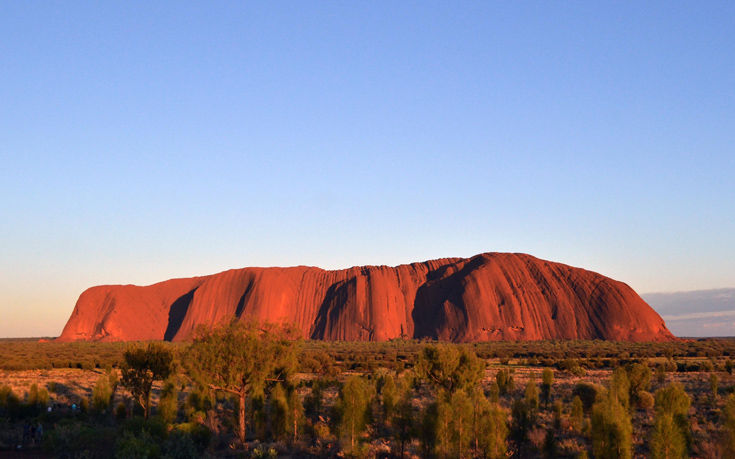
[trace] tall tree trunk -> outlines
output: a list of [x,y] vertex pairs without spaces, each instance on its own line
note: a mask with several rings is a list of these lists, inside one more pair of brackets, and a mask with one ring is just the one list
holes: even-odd
[[355,427],[355,412],[354,414],[355,408],[354,410],[355,404],[354,397],[352,397],[352,400],[351,407],[353,411],[351,418],[351,446],[353,451],[354,451],[354,447]]
[[245,391],[243,390],[238,393],[239,398],[239,402],[238,411],[239,409],[238,418],[238,435],[240,442],[244,444],[246,435],[245,414]]
[[473,424],[474,442],[475,454],[477,455],[479,451],[478,437],[479,435],[478,419],[479,413],[478,401],[476,399],[473,414]]
[[443,449],[442,453],[445,455],[449,455],[450,453],[450,449],[449,440],[447,437],[449,434],[449,420],[445,415],[445,419],[443,421],[444,431],[442,437],[442,449]]
[[461,459],[462,457],[462,439],[463,441],[462,435],[463,431],[462,427],[462,417],[460,414],[459,418],[458,431],[458,457]]
[[147,420],[149,418],[150,404],[150,393],[149,393],[145,395],[144,404],[143,402],[144,414],[144,418]]
[[293,428],[294,432],[293,439],[294,444],[296,443],[298,434],[297,415],[297,410],[295,406],[294,405],[293,412]]

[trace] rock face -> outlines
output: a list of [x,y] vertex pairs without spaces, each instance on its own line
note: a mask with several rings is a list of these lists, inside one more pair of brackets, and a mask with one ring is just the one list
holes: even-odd
[[399,337],[430,338],[462,342],[473,341],[561,339],[600,339],[630,341],[662,341],[674,339],[659,315],[625,284],[589,271],[539,259],[526,254],[486,253],[469,258],[447,258],[394,267],[370,266],[328,271],[313,267],[265,268],[243,268],[202,277],[170,280],[148,286],[118,285],[93,287],[83,292],[59,339],[64,341],[85,340],[185,340],[190,338],[199,324],[214,325],[235,317],[296,324],[307,339],[378,341]]

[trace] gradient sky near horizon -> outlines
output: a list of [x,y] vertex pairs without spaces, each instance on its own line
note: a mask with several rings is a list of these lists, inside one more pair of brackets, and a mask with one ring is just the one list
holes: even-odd
[[521,252],[590,269],[626,282],[640,293],[735,287],[735,2],[410,2],[1,2],[0,10],[0,336],[58,336],[79,294],[90,285],[113,283],[148,284],[168,278],[212,273],[235,267],[305,264],[333,268],[364,264],[397,264],[448,256],[468,256],[487,251]]

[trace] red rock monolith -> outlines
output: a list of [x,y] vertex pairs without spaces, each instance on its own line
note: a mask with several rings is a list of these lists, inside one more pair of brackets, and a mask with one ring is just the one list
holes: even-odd
[[212,326],[236,318],[295,324],[306,339],[380,341],[399,337],[430,338],[459,342],[506,340],[575,339],[599,339],[629,341],[665,341],[675,339],[658,314],[627,285],[593,272],[539,259],[525,254],[485,253],[469,258],[448,258],[397,266],[367,266],[329,271],[314,267],[264,268],[242,268],[202,277],[170,280],[148,286],[118,285],[95,286],[82,293],[59,339],[63,341],[88,340],[188,340],[198,325]]

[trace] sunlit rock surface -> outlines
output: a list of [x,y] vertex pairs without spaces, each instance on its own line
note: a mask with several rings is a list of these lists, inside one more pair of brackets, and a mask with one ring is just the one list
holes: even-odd
[[428,338],[460,342],[506,340],[575,339],[599,339],[629,341],[662,341],[674,339],[659,315],[627,285],[593,272],[539,259],[526,254],[486,253],[469,258],[448,258],[397,266],[368,266],[329,271],[314,267],[264,268],[244,268],[196,278],[174,279],[147,286],[119,285],[95,286],[82,293],[59,339],[64,341],[85,340],[188,340],[199,324],[213,325],[235,318],[294,323],[308,339],[378,341],[399,337]]

